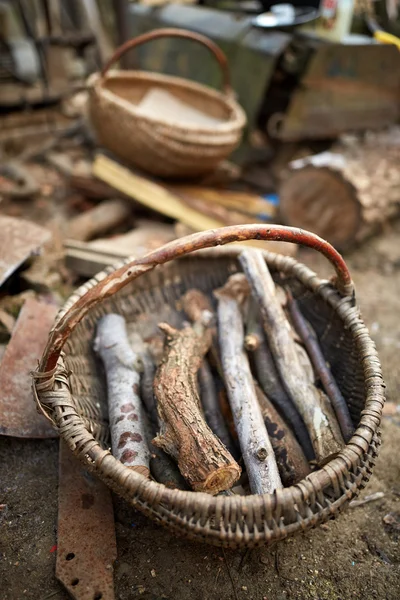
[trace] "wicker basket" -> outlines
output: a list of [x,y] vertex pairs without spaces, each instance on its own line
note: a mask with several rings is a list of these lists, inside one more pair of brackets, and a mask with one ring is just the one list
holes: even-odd
[[[337,514],[363,488],[370,477],[380,443],[379,427],[384,399],[384,385],[377,353],[355,303],[352,281],[343,259],[328,243],[305,231],[277,226],[243,225],[195,234],[168,244],[146,256],[100,274],[81,287],[68,301],[58,316],[34,379],[34,389],[39,409],[52,421],[70,448],[89,469],[136,508],[170,528],[191,538],[229,547],[252,546],[271,543],[324,522]],[[198,287],[212,298],[212,290],[222,285],[230,275],[240,269],[237,257],[241,246],[213,249],[209,247],[249,239],[263,239],[294,242],[317,249],[331,261],[337,272],[335,283],[320,280],[312,271],[292,258],[266,252],[264,256],[273,274],[285,277],[304,314],[314,327],[337,382],[348,404],[353,421],[357,428],[352,438],[338,456],[295,486],[276,490],[273,494],[224,497],[169,489],[134,472],[115,459],[107,448],[108,435],[104,376],[91,348],[97,319],[106,312],[118,312],[126,318],[130,331],[140,330],[152,314],[155,328],[159,319],[168,319],[168,311],[190,287]]]
[[[126,43],[117,50],[101,73],[93,75],[89,80],[89,115],[99,143],[123,160],[157,176],[186,178],[202,175],[215,169],[239,145],[246,120],[243,110],[233,99],[227,60],[220,48],[204,36],[179,29],[160,29],[142,35]],[[144,43],[162,37],[180,37],[201,43],[209,49],[220,65],[224,78],[224,94],[210,88],[178,77],[140,71],[108,71],[111,65],[127,51]],[[205,117],[207,123],[192,121],[184,122],[180,116],[164,116],[165,110],[148,114],[143,111],[143,103],[147,95],[156,91],[170,98],[183,108],[177,114],[184,114],[185,107]]]

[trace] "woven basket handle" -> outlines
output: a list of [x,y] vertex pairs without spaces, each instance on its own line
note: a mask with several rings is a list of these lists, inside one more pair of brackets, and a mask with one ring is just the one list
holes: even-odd
[[216,59],[220,67],[223,78],[223,89],[226,95],[232,95],[232,91],[228,61],[221,48],[205,36],[197,33],[175,28],[165,28],[151,31],[141,35],[126,42],[117,49],[100,72],[103,78],[109,69],[123,55],[128,51],[143,44],[156,39],[167,37],[172,37],[188,39],[199,43],[206,47],[213,55]]
[[354,288],[352,280],[346,264],[340,254],[327,242],[316,235],[301,229],[275,225],[265,225],[254,224],[225,227],[196,233],[176,240],[165,245],[141,258],[136,259],[114,271],[90,289],[64,314],[60,318],[51,332],[38,370],[49,375],[56,365],[62,349],[71,333],[91,308],[118,292],[126,285],[144,273],[153,269],[157,266],[188,254],[194,251],[235,242],[241,242],[253,239],[290,242],[309,247],[322,253],[332,264],[336,272],[336,286],[339,292],[345,296],[353,296]]

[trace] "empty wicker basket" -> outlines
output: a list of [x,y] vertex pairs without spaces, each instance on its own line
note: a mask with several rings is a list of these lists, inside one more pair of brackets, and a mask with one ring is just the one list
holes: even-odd
[[[358,494],[370,477],[380,443],[379,427],[384,399],[384,385],[377,353],[355,303],[353,284],[343,259],[330,245],[314,235],[301,230],[275,226],[244,225],[199,233],[173,242],[140,259],[103,272],[80,288],[69,300],[59,314],[35,377],[34,388],[39,409],[53,422],[70,448],[86,466],[133,506],[166,526],[191,538],[218,545],[233,547],[268,544],[320,524],[334,516]],[[314,327],[337,382],[348,404],[356,429],[354,435],[338,456],[294,486],[276,490],[273,494],[224,497],[169,489],[134,472],[117,461],[107,449],[108,433],[104,378],[92,350],[92,342],[97,319],[106,312],[118,312],[124,316],[131,331],[140,330],[151,314],[155,328],[159,319],[165,318],[188,288],[198,287],[212,298],[211,291],[222,285],[230,275],[240,269],[238,259],[239,246],[204,250],[213,246],[249,239],[269,239],[294,242],[317,249],[331,261],[336,270],[335,283],[320,280],[312,271],[292,258],[266,252],[264,256],[273,275],[283,275],[304,314]]]
[[[220,48],[204,36],[186,31],[174,29],[161,29],[144,34],[126,43],[118,49],[100,74],[93,75],[89,80],[89,109],[90,119],[100,144],[125,161],[157,176],[182,178],[199,176],[214,170],[220,162],[227,158],[239,144],[246,121],[245,113],[233,98],[227,60]],[[224,77],[224,94],[205,86],[177,77],[141,71],[109,71],[110,66],[127,51],[149,41],[163,37],[178,37],[193,40],[207,47],[219,63]]]

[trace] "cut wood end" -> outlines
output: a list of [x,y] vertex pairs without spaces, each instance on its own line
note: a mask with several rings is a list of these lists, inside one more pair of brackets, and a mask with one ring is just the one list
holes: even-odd
[[205,481],[199,482],[193,482],[192,485],[194,491],[207,493],[212,495],[216,495],[220,492],[231,489],[234,484],[238,481],[241,475],[241,468],[236,464],[232,464],[220,468],[211,473],[206,479]]
[[245,349],[250,352],[254,352],[255,351],[260,347],[261,341],[260,337],[256,334],[248,334],[245,338],[244,343]]
[[229,278],[223,287],[214,290],[214,294],[217,298],[220,296],[227,296],[237,301],[241,306],[250,294],[250,287],[247,280],[245,275],[242,273],[237,273],[229,277]]
[[150,478],[150,470],[145,466],[130,466],[124,465],[128,468],[133,471],[142,475],[146,478]]

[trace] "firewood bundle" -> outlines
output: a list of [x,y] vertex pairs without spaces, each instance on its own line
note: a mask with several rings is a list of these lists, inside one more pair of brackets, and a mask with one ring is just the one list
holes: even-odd
[[324,357],[315,333],[304,317],[284,280],[276,284],[260,251],[246,248],[238,258],[243,271],[232,275],[221,289],[215,289],[212,300],[199,289],[188,290],[180,299],[170,322],[159,322],[157,336],[147,336],[128,331],[123,316],[108,313],[98,321],[95,348],[103,363],[107,382],[112,452],[126,466],[171,488],[190,489],[211,494],[263,494],[297,483],[315,469],[335,457],[350,438],[354,429],[346,403]]

